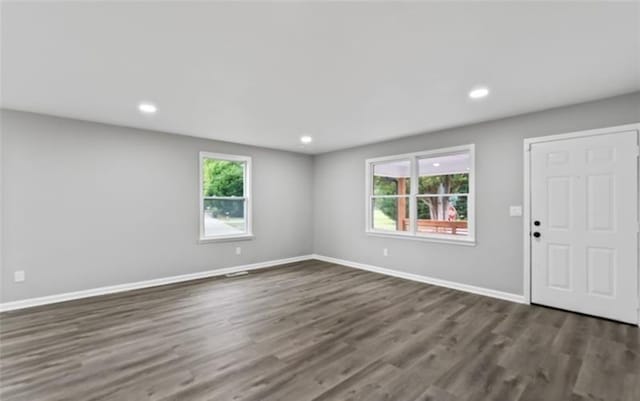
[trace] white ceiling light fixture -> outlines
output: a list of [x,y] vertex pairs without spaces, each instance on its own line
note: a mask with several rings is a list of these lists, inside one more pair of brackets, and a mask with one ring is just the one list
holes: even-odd
[[141,113],[148,114],[155,114],[157,111],[157,106],[152,103],[146,102],[142,102],[138,104],[138,109]]
[[310,144],[313,140],[313,138],[312,137],[308,135],[305,135],[300,137],[300,142],[304,144]]
[[488,88],[486,87],[476,87],[469,92],[468,96],[472,99],[480,99],[484,98],[488,96],[490,92]]
[[440,163],[436,163],[438,162],[434,163],[433,164],[434,167],[439,167],[440,165]]

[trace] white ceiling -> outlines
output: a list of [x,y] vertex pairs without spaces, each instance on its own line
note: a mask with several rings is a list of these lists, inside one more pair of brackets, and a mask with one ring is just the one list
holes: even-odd
[[[277,3],[165,2],[30,2],[2,3],[2,107],[37,112],[310,153],[317,153],[460,125],[640,90],[640,3],[511,2],[388,3],[309,3],[291,2]],[[476,84],[487,84],[493,93],[483,101],[469,101],[466,94]],[[135,105],[144,99],[158,104],[159,113],[152,117],[139,115]],[[314,143],[303,148],[298,139],[301,134],[313,135]]]

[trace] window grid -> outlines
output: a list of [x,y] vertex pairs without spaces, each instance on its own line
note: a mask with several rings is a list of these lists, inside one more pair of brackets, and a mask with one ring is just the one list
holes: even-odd
[[[244,239],[248,239],[252,238],[251,191],[251,158],[246,156],[231,155],[207,152],[200,152],[199,163],[199,173],[200,232],[199,237],[201,243],[217,241]],[[242,165],[242,196],[204,196],[204,166],[206,160],[224,161],[237,163]],[[235,232],[207,234],[205,227],[205,201],[242,201],[242,219],[244,225],[242,230],[236,229]]]
[[[372,159],[366,160],[367,202],[366,231],[371,234],[382,234],[386,236],[411,237],[416,239],[433,240],[437,242],[467,243],[475,244],[474,182],[475,178],[475,152],[474,145],[466,145],[459,147]],[[418,225],[418,200],[427,197],[435,197],[442,198],[451,197],[466,198],[466,235],[461,235],[442,233],[420,232]],[[410,181],[409,193],[405,195],[374,195],[375,187],[374,169],[377,164],[408,161],[410,165],[410,173],[408,177]],[[376,199],[394,199],[405,198],[409,203],[408,231],[404,231],[379,229],[375,227],[374,208]],[[464,192],[429,193],[419,193],[420,177],[468,174],[468,190]],[[422,159],[462,154],[469,154],[470,169],[462,171],[454,170],[437,173],[419,175],[419,163]],[[455,232],[461,229],[451,228]],[[450,224],[453,227],[461,224]]]

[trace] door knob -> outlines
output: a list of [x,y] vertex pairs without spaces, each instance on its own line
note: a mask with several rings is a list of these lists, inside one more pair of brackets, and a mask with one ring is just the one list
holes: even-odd
[[533,235],[536,239],[537,238],[541,237],[541,233],[539,232],[534,232]]
[[536,226],[540,226],[541,225],[540,221],[536,221],[538,220],[534,221],[534,225]]

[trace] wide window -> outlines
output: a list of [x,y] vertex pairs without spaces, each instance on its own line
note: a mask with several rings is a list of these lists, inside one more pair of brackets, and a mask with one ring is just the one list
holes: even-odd
[[438,241],[470,243],[474,243],[474,145],[468,145],[457,147],[372,159],[367,160],[367,231],[372,234],[391,235]]
[[200,237],[201,241],[250,238],[252,234],[251,227],[251,207],[250,184],[251,161],[250,157],[200,152]]

